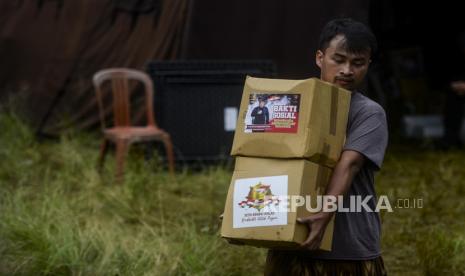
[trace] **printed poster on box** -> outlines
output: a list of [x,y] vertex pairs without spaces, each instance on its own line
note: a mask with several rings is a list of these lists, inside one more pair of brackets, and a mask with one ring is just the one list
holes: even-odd
[[233,228],[239,228],[265,226],[283,225],[287,225],[287,203],[285,199],[288,193],[288,175],[275,176],[250,178],[237,179],[234,184],[233,205]]
[[283,133],[297,133],[298,127],[298,121],[300,105],[300,94],[275,94],[251,93],[249,98],[249,103],[245,121],[245,133],[260,132]]

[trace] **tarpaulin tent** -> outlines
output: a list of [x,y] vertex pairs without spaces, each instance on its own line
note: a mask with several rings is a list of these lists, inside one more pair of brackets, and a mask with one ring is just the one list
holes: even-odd
[[[56,124],[62,120],[64,113],[68,116],[67,121],[81,129],[98,123],[95,98],[91,82],[92,75],[101,68],[116,67],[126,67],[143,69],[147,60],[156,59],[175,59],[178,55],[181,43],[188,2],[184,0],[152,1],[107,0],[45,1],[23,0],[25,1],[1,1],[0,6],[0,54],[2,61],[0,68],[0,88],[4,94],[14,94],[24,90],[29,91],[24,108],[33,125],[38,127],[48,110],[52,112],[43,130],[50,133],[57,133],[62,127]],[[50,107],[58,95],[64,95],[51,111]]]

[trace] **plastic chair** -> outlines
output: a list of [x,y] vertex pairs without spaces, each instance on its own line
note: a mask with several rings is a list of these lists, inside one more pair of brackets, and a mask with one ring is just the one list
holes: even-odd
[[[146,73],[135,70],[123,68],[112,68],[99,71],[93,75],[93,83],[96,90],[97,99],[99,107],[100,118],[102,129],[104,135],[100,150],[98,165],[99,171],[102,168],[108,148],[108,143],[113,142],[116,146],[116,179],[119,183],[123,178],[125,160],[131,144],[137,142],[142,142],[159,141],[163,142],[166,149],[169,171],[173,176],[174,172],[174,161],[173,148],[170,136],[167,132],[159,128],[155,121],[153,109],[153,84],[151,79]],[[144,84],[145,96],[145,104],[147,119],[147,125],[142,127],[138,126],[131,126],[130,111],[130,90],[128,84],[129,80],[138,80]],[[105,124],[105,116],[102,91],[102,84],[107,80],[111,81],[113,116],[114,126],[107,128]]]

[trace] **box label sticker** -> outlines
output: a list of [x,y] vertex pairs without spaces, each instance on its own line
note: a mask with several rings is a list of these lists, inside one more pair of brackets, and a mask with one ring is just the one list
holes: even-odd
[[234,131],[236,127],[237,122],[238,110],[236,107],[227,107],[225,108],[224,109],[224,130],[227,131]]
[[240,228],[264,226],[287,225],[287,202],[283,199],[287,197],[288,191],[288,175],[282,175],[280,176],[275,176],[251,178],[237,179],[234,184],[233,207],[233,228]]
[[298,129],[298,118],[300,107],[300,94],[274,94],[252,93],[249,98],[249,103],[245,119],[245,133],[260,132],[287,133],[297,133]]

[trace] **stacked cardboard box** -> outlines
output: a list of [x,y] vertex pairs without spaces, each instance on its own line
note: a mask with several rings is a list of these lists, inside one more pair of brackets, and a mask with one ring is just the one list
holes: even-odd
[[[231,155],[236,156],[236,164],[226,202],[221,233],[223,237],[232,243],[245,244],[267,247],[298,247],[307,237],[308,231],[306,226],[297,223],[296,218],[311,215],[305,205],[288,210],[289,204],[293,202],[292,196],[309,196],[313,206],[317,195],[323,195],[331,174],[331,169],[337,162],[344,142],[350,101],[350,92],[314,78],[303,80],[265,79],[248,77],[245,84]],[[333,221],[327,227],[320,249],[330,250],[331,246]]]

